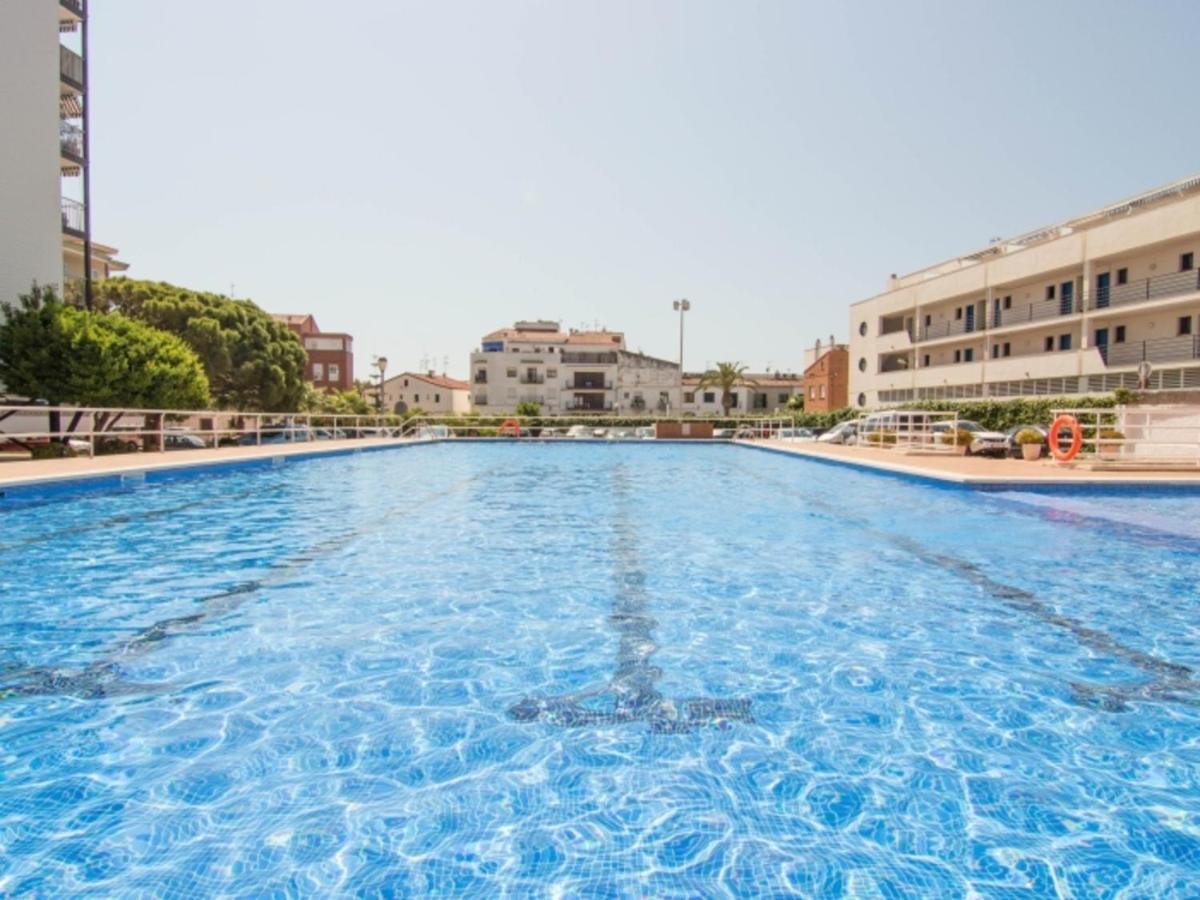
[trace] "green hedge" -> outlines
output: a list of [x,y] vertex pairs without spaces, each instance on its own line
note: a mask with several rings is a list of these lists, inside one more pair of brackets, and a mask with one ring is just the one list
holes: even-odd
[[1119,401],[1116,395],[1100,396],[1076,396],[973,401],[969,400],[921,401],[905,404],[900,408],[915,409],[939,412],[957,412],[960,418],[975,421],[986,429],[1003,432],[1020,425],[1031,425],[1036,424],[1048,427],[1052,421],[1054,410],[1068,408],[1095,409],[1109,409],[1117,405]]

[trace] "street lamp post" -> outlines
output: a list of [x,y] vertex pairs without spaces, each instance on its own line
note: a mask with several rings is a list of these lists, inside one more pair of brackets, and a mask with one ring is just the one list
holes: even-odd
[[373,358],[372,365],[377,371],[379,380],[376,393],[376,407],[377,413],[382,414],[384,407],[384,376],[388,361],[386,357],[382,356],[377,356]]
[[690,302],[687,298],[673,301],[673,309],[679,312],[679,363],[681,378],[683,374],[684,329],[684,314],[691,309]]

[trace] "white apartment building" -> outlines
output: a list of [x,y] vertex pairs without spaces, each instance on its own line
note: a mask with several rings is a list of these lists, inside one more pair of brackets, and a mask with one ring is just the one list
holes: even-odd
[[666,412],[679,409],[680,381],[678,364],[626,350],[623,333],[605,330],[562,330],[557,321],[520,321],[484,336],[479,349],[470,355],[470,382],[472,407],[479,413],[510,414],[520,402],[538,402],[544,414]]
[[446,414],[463,414],[471,411],[471,400],[470,385],[466,382],[430,371],[425,373],[403,372],[384,381],[383,385],[385,409],[400,414],[419,408],[427,413]]
[[[731,392],[730,415],[740,415],[783,412],[792,396],[803,394],[803,378],[800,374],[779,372],[767,373],[748,373],[744,375],[746,383],[736,386]],[[702,373],[689,373],[683,376],[681,413],[693,415],[723,415],[722,392],[719,387],[710,386],[700,387]]]
[[928,399],[999,397],[1109,392],[1118,387],[1137,387],[1139,364],[1150,364],[1150,389],[1200,388],[1200,177],[1192,177],[1057,224],[1006,240],[997,240],[974,252],[901,277],[892,276],[884,293],[850,306],[850,400],[853,405],[871,407]]

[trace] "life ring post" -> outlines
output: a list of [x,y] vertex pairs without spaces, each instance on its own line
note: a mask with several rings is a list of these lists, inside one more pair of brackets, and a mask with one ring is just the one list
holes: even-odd
[[[1051,425],[1047,438],[1050,452],[1057,462],[1070,462],[1078,455],[1082,447],[1083,436],[1082,427],[1077,418],[1069,414],[1064,413],[1057,416]],[[1071,433],[1071,442],[1068,448],[1064,450],[1060,445],[1060,436],[1063,429],[1069,429]]]

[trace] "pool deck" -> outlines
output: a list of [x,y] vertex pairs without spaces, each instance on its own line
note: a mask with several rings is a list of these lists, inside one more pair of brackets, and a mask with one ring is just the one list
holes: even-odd
[[929,454],[907,454],[902,451],[821,443],[768,440],[738,440],[739,444],[847,465],[966,486],[1141,485],[1163,486],[1170,485],[1200,487],[1200,469],[1129,470],[1093,469],[1082,466],[1060,464],[1048,459],[1028,462],[1023,460]]
[[109,476],[225,465],[265,458],[306,457],[398,446],[423,442],[396,438],[332,440],[287,444],[110,455],[91,458],[83,456],[69,458],[36,460],[24,459],[0,461],[0,488],[36,484],[49,484]]

